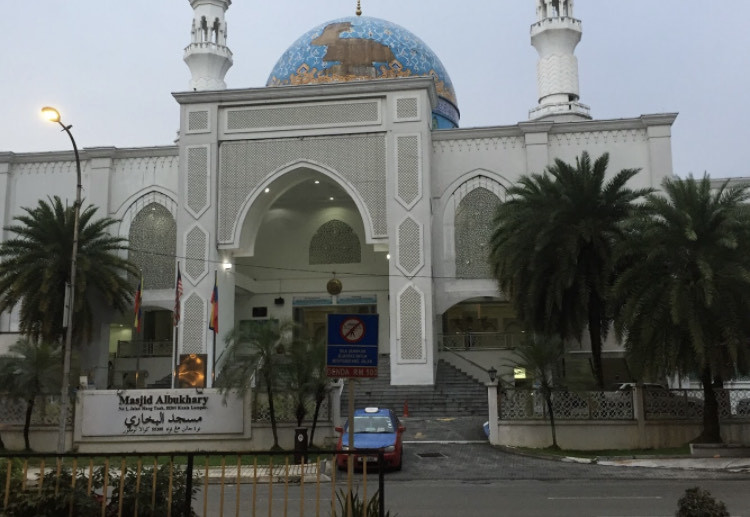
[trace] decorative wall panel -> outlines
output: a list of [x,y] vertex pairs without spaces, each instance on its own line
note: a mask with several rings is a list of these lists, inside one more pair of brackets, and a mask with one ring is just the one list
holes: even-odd
[[187,147],[187,185],[186,206],[189,212],[196,217],[208,208],[209,192],[209,151],[207,146]]
[[385,139],[382,133],[336,137],[304,138],[224,142],[220,149],[219,216],[219,244],[232,243],[241,209],[258,185],[272,173],[291,163],[308,161],[326,166],[340,174],[349,181],[358,192],[369,212],[373,237],[384,237],[387,233],[386,219],[385,176],[386,171],[385,154]]
[[199,354],[204,353],[204,344],[206,335],[208,315],[207,314],[207,303],[196,293],[191,293],[185,300],[183,306],[183,316],[181,320],[182,326],[182,354]]
[[436,153],[471,152],[479,151],[521,149],[525,147],[524,137],[508,136],[510,137],[483,138],[469,139],[443,140],[432,140],[433,150]]
[[407,208],[411,208],[421,196],[421,174],[420,159],[421,149],[420,140],[418,135],[410,135],[406,136],[400,136],[396,138],[397,156],[397,198],[402,205]]
[[312,237],[309,250],[309,264],[334,264],[361,263],[361,246],[359,238],[351,226],[340,220],[331,220],[320,227]]
[[187,234],[185,238],[185,273],[194,285],[208,272],[207,264],[208,254],[208,233],[196,225]]
[[208,111],[203,110],[201,111],[192,111],[188,113],[188,132],[199,131],[204,131],[209,129],[208,118]]
[[423,293],[413,286],[409,286],[399,294],[398,303],[399,358],[404,361],[420,361],[425,359],[424,326],[424,317],[425,311]]
[[418,99],[415,97],[405,97],[396,99],[396,121],[409,120],[417,120],[419,116],[419,108]]
[[255,130],[267,128],[296,127],[312,127],[350,125],[360,125],[364,123],[378,123],[380,119],[379,103],[375,100],[366,102],[311,104],[295,104],[287,106],[262,107],[231,110],[227,111],[227,131]]
[[157,203],[151,203],[139,211],[131,223],[128,237],[129,241],[129,251],[128,258],[133,262],[138,265],[142,272],[144,289],[167,289],[173,287],[176,275],[175,268],[176,242],[176,223],[174,217],[167,208]]
[[461,199],[455,213],[455,241],[456,274],[457,278],[492,278],[491,269],[488,262],[489,244],[493,229],[493,217],[500,199],[488,189],[479,187],[472,190]]
[[398,268],[403,271],[406,276],[413,277],[424,264],[423,245],[423,227],[416,221],[409,217],[402,222],[398,228]]
[[610,144],[623,143],[646,142],[648,138],[646,129],[626,129],[624,130],[602,131],[579,132],[567,133],[554,133],[549,135],[550,146],[559,146],[566,147],[573,146],[577,147],[595,144]]

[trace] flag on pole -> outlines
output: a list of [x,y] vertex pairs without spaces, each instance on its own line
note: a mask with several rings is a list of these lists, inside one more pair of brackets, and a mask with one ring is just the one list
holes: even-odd
[[181,297],[183,293],[183,286],[181,278],[180,267],[178,262],[177,269],[176,289],[175,294],[175,303],[173,315],[174,317],[174,326],[178,325],[181,318]]
[[142,301],[143,281],[143,277],[141,276],[137,291],[136,291],[134,303],[134,313],[135,317],[134,324],[137,333],[140,333],[142,324]]
[[219,300],[219,296],[217,282],[217,276],[215,272],[215,281],[212,293],[210,302],[211,306],[211,310],[209,322],[209,327],[214,333],[214,334],[218,333],[218,322]]

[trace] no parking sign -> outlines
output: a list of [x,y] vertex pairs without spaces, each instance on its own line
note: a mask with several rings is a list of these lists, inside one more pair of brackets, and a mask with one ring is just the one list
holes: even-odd
[[327,376],[332,377],[377,377],[378,341],[378,314],[328,314]]

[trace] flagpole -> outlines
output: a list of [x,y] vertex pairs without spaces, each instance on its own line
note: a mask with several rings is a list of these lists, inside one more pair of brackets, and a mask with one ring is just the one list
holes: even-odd
[[175,304],[173,318],[174,328],[173,359],[172,381],[171,385],[172,389],[177,388],[178,366],[179,329],[179,323],[181,319],[181,305],[182,285],[179,260],[177,263],[177,274],[175,290]]
[[[212,310],[213,337],[212,344],[212,352],[211,357],[212,361],[211,376],[211,388],[215,387],[214,386],[215,378],[216,356],[216,336],[218,329],[216,328],[218,325],[218,309],[215,316],[216,322],[213,321],[214,318],[213,309]],[[218,272],[219,271],[215,270],[215,279],[214,290],[212,296],[216,296],[216,307],[218,308],[217,284],[218,280]]]

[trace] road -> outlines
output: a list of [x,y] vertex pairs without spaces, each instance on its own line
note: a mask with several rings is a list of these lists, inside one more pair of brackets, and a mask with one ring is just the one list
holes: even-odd
[[[486,443],[409,443],[402,472],[388,472],[385,476],[386,509],[401,517],[462,516],[481,517],[487,516],[534,517],[550,516],[573,517],[672,517],[677,509],[677,501],[687,488],[698,486],[711,491],[714,496],[726,503],[733,517],[750,517],[750,473],[612,466],[570,463],[508,453],[492,447]],[[273,503],[269,512],[268,485],[256,486],[255,501],[257,515],[329,516],[333,496],[330,484],[321,485],[319,501],[316,507],[316,488],[310,484],[301,489],[298,485],[277,484],[272,489]],[[208,516],[234,516],[236,505],[236,491],[232,486],[225,489],[222,515],[219,486],[209,487]],[[240,515],[252,515],[253,490],[251,485],[243,485],[240,494]],[[367,493],[371,496],[377,486],[377,476],[371,476],[368,482]],[[345,476],[338,475],[336,490],[345,488]],[[198,515],[202,515],[202,496],[194,504]],[[362,493],[361,474],[354,477]],[[282,501],[285,490],[288,495],[286,509]],[[300,512],[300,500],[305,500],[304,513]]]

